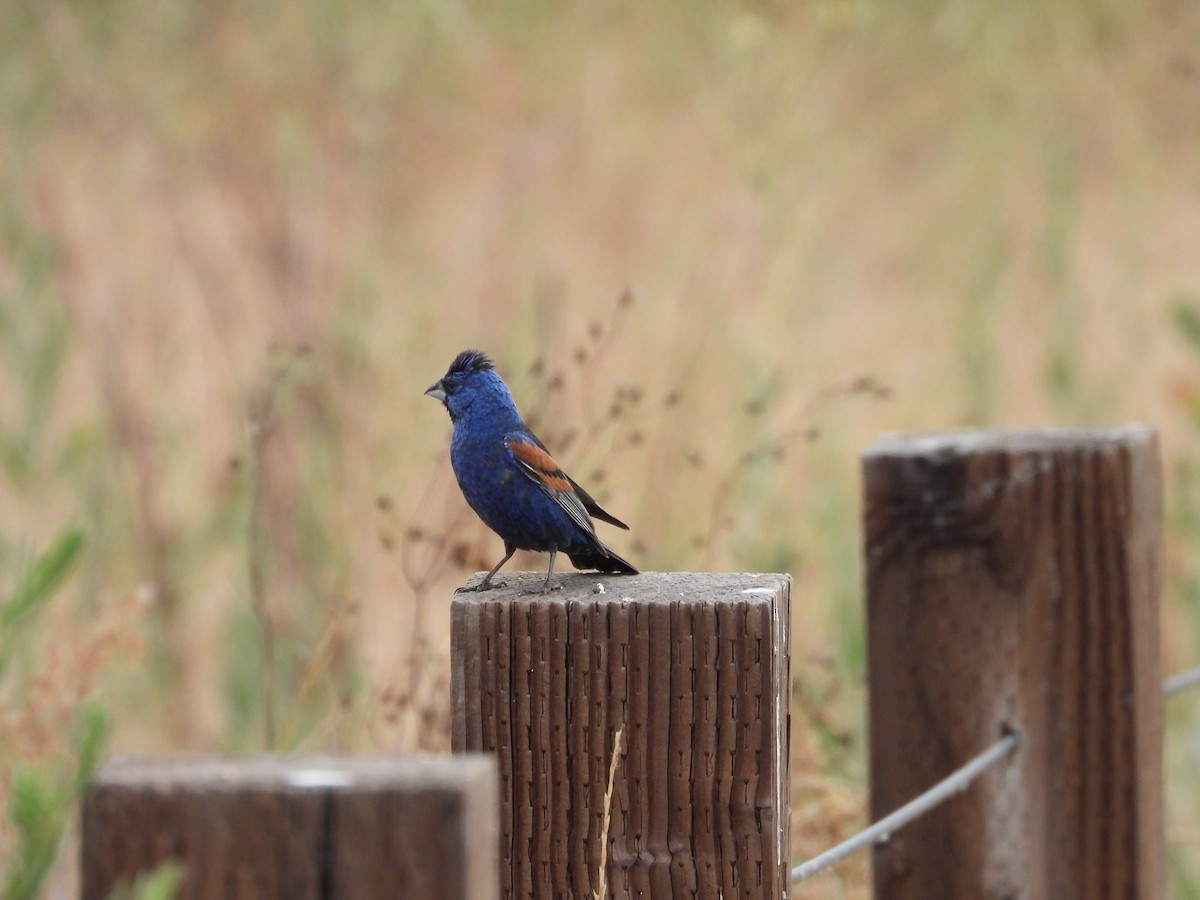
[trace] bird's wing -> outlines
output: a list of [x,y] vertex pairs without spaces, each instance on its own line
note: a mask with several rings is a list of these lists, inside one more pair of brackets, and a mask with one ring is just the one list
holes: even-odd
[[504,442],[518,468],[563,509],[574,522],[593,540],[597,540],[594,525],[589,516],[587,510],[572,481],[539,442],[522,434],[509,434]]
[[[629,526],[602,508],[594,498],[568,475],[562,473],[578,496],[587,512],[594,518],[628,531]],[[529,433],[528,438],[549,457],[549,451],[536,435]]]

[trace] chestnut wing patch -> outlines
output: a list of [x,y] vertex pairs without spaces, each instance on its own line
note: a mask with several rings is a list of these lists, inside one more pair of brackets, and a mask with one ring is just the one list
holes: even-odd
[[[585,509],[591,518],[603,521],[629,531],[629,526],[599,506],[592,496],[569,476],[565,476],[573,489],[579,497]],[[533,434],[527,436],[549,457],[548,451],[544,444]]]
[[510,437],[505,439],[505,444],[515,457],[517,462],[531,477],[545,485],[550,490],[564,492],[573,490],[571,482],[549,453],[535,445],[517,438]]
[[518,467],[564,510],[570,517],[591,539],[595,540],[595,528],[582,501],[575,491],[571,481],[546,450],[520,434],[509,434],[504,442]]

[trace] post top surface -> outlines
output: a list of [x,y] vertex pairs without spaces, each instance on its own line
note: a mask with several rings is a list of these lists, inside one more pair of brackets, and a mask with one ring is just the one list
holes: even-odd
[[451,786],[476,778],[494,765],[494,760],[482,755],[469,754],[450,757],[426,755],[283,756],[279,755],[223,756],[182,754],[150,757],[128,756],[114,758],[100,769],[93,780],[98,785],[156,786],[166,789],[182,786],[209,789],[258,788],[308,790],[406,786],[410,785]]
[[863,458],[909,456],[922,456],[938,453],[952,453],[1034,451],[1058,451],[1076,449],[1098,449],[1108,446],[1148,444],[1155,440],[1158,431],[1150,425],[1132,423],[1123,426],[1103,428],[978,429],[953,432],[921,434],[887,433],[863,451]]
[[[615,575],[592,572],[576,572],[554,573],[551,592],[538,594],[545,580],[545,572],[515,572],[496,576],[503,585],[484,592],[456,592],[454,603],[469,603],[474,601],[544,599],[552,603],[567,601],[606,602],[632,601],[670,603],[681,599],[719,603],[750,601],[767,602],[787,590],[792,576],[782,573],[723,573],[645,572],[635,575]],[[470,577],[468,587],[478,583],[485,573],[479,572]]]

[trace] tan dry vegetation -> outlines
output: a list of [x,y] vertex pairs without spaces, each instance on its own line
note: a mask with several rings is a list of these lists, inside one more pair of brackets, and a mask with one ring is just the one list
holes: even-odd
[[[0,185],[8,224],[0,249],[1,302],[66,336],[66,358],[32,465],[0,508],[5,545],[43,543],[67,521],[85,525],[92,553],[52,620],[84,622],[141,596],[127,634],[144,648],[90,669],[90,686],[114,718],[112,749],[438,749],[446,747],[446,598],[466,574],[498,559],[499,546],[463,507],[446,464],[447,420],[421,392],[465,346],[489,350],[550,445],[635,531],[612,542],[646,568],[790,569],[796,576],[795,852],[819,851],[856,824],[863,782],[855,454],[883,430],[1150,420],[1163,426],[1170,459],[1191,449],[1177,407],[1196,382],[1166,323],[1168,298],[1200,289],[1200,69],[1195,11],[1183,4],[1064,4],[1031,9],[864,2],[578,5],[203,3],[115,0],[107,4],[13,3],[3,13]],[[863,896],[862,859],[804,890],[802,897]],[[49,286],[30,290],[24,248],[41,239],[54,249]],[[28,412],[20,367],[0,367],[14,429]],[[1167,651],[1171,665],[1185,663],[1198,648],[1177,630]],[[54,625],[70,646],[90,647],[98,632]]]

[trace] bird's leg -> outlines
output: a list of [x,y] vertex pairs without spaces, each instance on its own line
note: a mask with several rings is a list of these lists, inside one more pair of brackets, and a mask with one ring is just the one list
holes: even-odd
[[549,552],[550,556],[548,570],[545,582],[542,589],[541,593],[547,593],[551,590],[550,585],[556,553],[557,552],[556,548],[551,548]]
[[464,592],[485,591],[495,587],[503,587],[505,583],[500,583],[493,585],[491,582],[493,577],[497,572],[515,553],[516,547],[506,543],[505,546],[506,555],[491,569],[480,583],[473,587],[464,587],[459,589],[459,592]]

